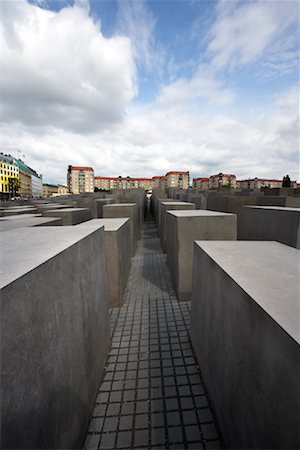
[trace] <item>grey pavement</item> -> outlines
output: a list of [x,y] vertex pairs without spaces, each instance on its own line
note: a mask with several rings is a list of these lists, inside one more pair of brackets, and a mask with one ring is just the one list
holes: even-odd
[[112,346],[107,360],[105,376],[100,386],[84,447],[88,449],[217,449],[222,447],[209,402],[193,352],[189,334],[191,308],[189,302],[178,302],[166,262],[166,256],[162,253],[158,236],[154,223],[148,219],[145,223],[136,254],[132,260],[132,266],[123,307],[111,309]]

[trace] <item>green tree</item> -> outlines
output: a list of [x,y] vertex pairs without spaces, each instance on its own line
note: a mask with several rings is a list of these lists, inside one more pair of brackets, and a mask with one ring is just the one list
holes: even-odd
[[11,197],[15,197],[18,191],[20,186],[19,181],[17,178],[13,177],[9,177],[8,180],[8,186],[9,194]]
[[282,187],[290,187],[291,185],[291,181],[289,175],[287,175],[283,177]]

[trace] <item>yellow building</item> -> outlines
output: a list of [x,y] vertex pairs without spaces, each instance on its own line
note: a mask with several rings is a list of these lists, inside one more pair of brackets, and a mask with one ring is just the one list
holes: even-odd
[[0,196],[3,198],[8,198],[9,196],[13,196],[18,192],[19,176],[19,169],[15,162],[14,158],[10,155],[6,155],[0,152]]

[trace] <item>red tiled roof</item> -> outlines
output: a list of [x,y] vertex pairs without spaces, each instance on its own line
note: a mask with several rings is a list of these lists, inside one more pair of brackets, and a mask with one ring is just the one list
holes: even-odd
[[199,177],[201,178],[194,178],[194,180],[208,181],[209,181],[209,178],[203,178]]
[[183,174],[188,175],[189,173],[189,171],[181,171],[183,172],[177,171],[171,171],[167,173],[166,173],[165,177],[166,176],[173,174]]
[[223,173],[219,173],[217,174],[211,175],[210,178],[215,177],[219,177],[220,175],[230,177],[237,177],[233,174],[227,174]]
[[118,180],[118,178],[116,177],[109,177],[95,176],[94,178],[97,180]]
[[89,167],[79,166],[70,166],[71,170],[80,170],[93,171],[93,168]]

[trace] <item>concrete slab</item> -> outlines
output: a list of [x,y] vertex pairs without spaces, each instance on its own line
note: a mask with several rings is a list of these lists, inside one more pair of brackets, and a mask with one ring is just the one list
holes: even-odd
[[62,219],[60,218],[37,217],[27,218],[29,217],[23,218],[24,216],[23,214],[21,217],[16,220],[12,220],[0,221],[0,232],[2,232],[18,228],[28,227],[49,226],[61,226],[62,224]]
[[112,198],[107,198],[103,199],[97,199],[95,200],[96,218],[102,218],[103,216],[103,206],[107,204],[112,204],[116,203],[116,200]]
[[48,217],[57,217],[61,218],[64,226],[71,225],[75,225],[86,221],[91,219],[92,218],[92,214],[90,209],[86,208],[67,208],[63,209],[60,209],[56,210],[56,209],[43,212],[43,216]]
[[104,219],[94,219],[78,225],[80,227],[89,227],[97,229],[98,228],[104,226],[106,271],[107,275],[109,303],[110,307],[119,307],[123,305],[125,291],[129,275],[131,264],[130,225],[129,219],[125,218],[108,218]]
[[103,371],[106,357],[110,344],[109,319],[105,270],[104,229],[93,230],[76,227],[43,227],[12,230],[1,234],[1,247],[5,260],[2,270],[0,286],[1,292],[1,448],[82,448],[84,438]]
[[161,218],[159,235],[160,235],[161,244],[163,252],[166,253],[166,215],[167,211],[172,210],[193,210],[195,209],[195,205],[194,203],[182,202],[174,202],[170,203],[166,202],[162,202],[161,205]]
[[[300,249],[300,208],[275,207],[259,206],[248,206],[242,208],[238,221],[238,239],[243,240],[273,240]],[[274,199],[279,198],[274,196]]]
[[34,207],[23,207],[19,206],[21,207],[12,207],[5,209],[0,212],[1,217],[14,215],[29,214],[31,213],[32,214],[37,212],[37,209]]
[[300,198],[295,196],[279,196],[276,195],[272,196],[263,196],[259,198],[258,197],[257,205],[262,206],[276,206],[294,208],[300,208]]
[[208,195],[207,200],[206,208],[209,210],[219,211],[222,212],[239,214],[241,208],[245,205],[257,205],[257,195],[242,196],[240,197],[232,195],[224,195],[224,193],[220,193],[223,195]]
[[200,210],[184,210],[182,211],[168,211],[166,215],[166,243],[167,261],[171,274],[177,296],[180,301],[191,300],[192,286],[193,260],[194,240],[236,240],[237,236],[237,220],[236,215],[210,211]]
[[164,199],[157,199],[156,202],[156,218],[158,233],[160,236],[161,225],[162,207],[162,203],[178,203],[178,201],[174,199],[166,199],[162,198]]
[[299,447],[300,437],[299,419],[300,407],[299,294],[299,250],[274,242],[255,242],[197,241],[195,245],[193,278],[191,335],[194,349],[201,367],[203,379],[209,394],[225,444],[225,448],[278,449],[294,449]]
[[131,251],[131,255],[134,256],[137,247],[137,243],[139,235],[139,228],[138,223],[139,223],[137,206],[136,203],[117,203],[115,204],[103,205],[103,218],[130,218],[130,231]]

